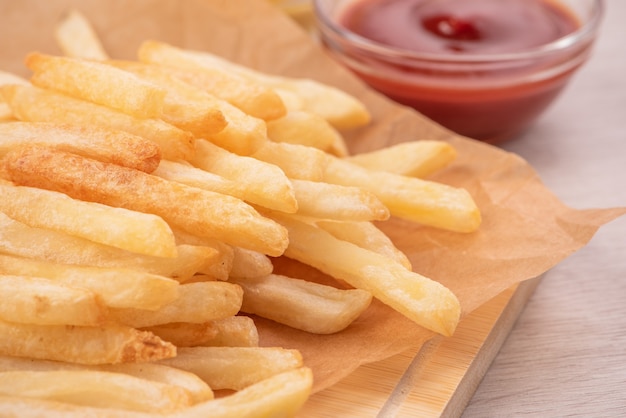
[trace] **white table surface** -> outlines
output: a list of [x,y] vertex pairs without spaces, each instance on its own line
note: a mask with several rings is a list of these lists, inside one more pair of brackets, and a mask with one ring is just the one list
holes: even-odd
[[[611,417],[626,416],[626,217],[622,217],[601,228],[588,245],[562,262],[546,274],[463,413],[461,418],[488,417]],[[603,28],[592,57],[553,106],[529,132],[501,146],[520,155],[536,168],[546,185],[568,205],[580,209],[598,207],[626,206],[626,34],[626,0],[607,0]]]

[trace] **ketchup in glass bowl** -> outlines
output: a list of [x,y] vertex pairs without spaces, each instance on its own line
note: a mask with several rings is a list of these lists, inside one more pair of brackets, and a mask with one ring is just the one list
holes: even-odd
[[314,0],[314,7],[320,39],[332,55],[372,87],[397,102],[412,107],[432,120],[461,135],[491,143],[498,143],[511,138],[525,129],[553,102],[577,70],[588,58],[597,33],[603,10],[603,0]]

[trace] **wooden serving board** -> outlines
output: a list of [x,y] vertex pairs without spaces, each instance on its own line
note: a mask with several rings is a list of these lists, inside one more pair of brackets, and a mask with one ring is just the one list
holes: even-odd
[[381,361],[364,365],[336,385],[313,395],[298,416],[302,418],[381,417],[459,417],[492,362],[540,280],[536,278],[521,283],[503,292],[464,318],[451,338],[437,338],[424,345]]

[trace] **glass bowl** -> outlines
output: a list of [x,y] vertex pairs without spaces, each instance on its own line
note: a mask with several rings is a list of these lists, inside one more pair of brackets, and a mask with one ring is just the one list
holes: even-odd
[[[604,8],[603,0],[544,0],[561,5],[579,25],[574,31],[550,42],[516,51],[454,53],[454,51],[435,51],[423,52],[416,48],[393,47],[360,35],[346,28],[342,22],[348,9],[363,0],[314,0],[314,10],[319,38],[330,53],[373,88],[399,103],[412,107],[432,120],[461,135],[491,143],[498,143],[511,138],[525,129],[550,105],[567,84],[571,77],[589,57],[592,45],[597,35]],[[442,0],[451,3],[470,3],[474,0]],[[443,1],[439,0],[413,0],[418,3]]]

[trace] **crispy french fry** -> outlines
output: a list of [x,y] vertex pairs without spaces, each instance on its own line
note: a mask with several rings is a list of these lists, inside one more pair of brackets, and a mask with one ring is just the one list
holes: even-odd
[[91,23],[79,10],[72,9],[62,17],[56,26],[54,33],[57,43],[65,55],[70,57],[100,60],[108,59],[108,55],[104,48]]
[[155,325],[141,328],[142,330],[147,331],[173,344],[178,347],[184,347],[203,346],[212,340],[217,336],[217,329],[212,325],[212,321],[201,323],[177,322]]
[[390,258],[338,239],[321,229],[284,214],[276,214],[275,218],[289,230],[290,244],[284,255],[314,267],[331,276],[345,281],[354,287],[368,291],[376,298],[425,328],[447,336],[452,334],[458,323],[460,315],[460,305],[455,295],[447,288],[435,281],[407,269]]
[[370,304],[372,296],[369,292],[359,289],[340,289],[304,280],[297,279],[281,275],[272,274],[267,276],[248,279],[237,278],[231,280],[244,288],[242,311],[251,314],[255,314],[298,329],[317,334],[329,334],[338,332],[349,326]]
[[126,326],[110,323],[97,327],[86,327],[58,325],[44,325],[22,324],[13,323],[0,320],[0,354],[21,357],[70,362],[81,364],[111,364],[127,362],[149,362],[171,357],[176,355],[176,347],[147,332],[142,332]]
[[338,239],[350,242],[361,247],[391,258],[402,265],[407,269],[412,270],[412,265],[405,253],[398,249],[389,237],[372,222],[345,221],[339,222],[334,221],[316,220],[315,224],[322,229],[328,232]]
[[222,111],[222,102],[209,94],[201,91],[168,73],[162,67],[147,65],[132,61],[108,61],[108,64],[128,72],[148,82],[155,84],[166,91],[161,118],[167,122],[180,128],[192,132],[195,136],[204,138],[219,133],[227,126],[228,122]]
[[217,346],[240,347],[259,347],[259,336],[257,328],[252,318],[240,315],[217,320],[211,322],[212,327],[216,330],[216,334],[211,340],[204,343],[203,346]]
[[329,85],[308,79],[271,75],[239,65],[207,52],[195,51],[177,48],[167,44],[154,41],[146,41],[140,46],[139,57],[141,61],[156,63],[184,68],[218,71],[225,73],[236,74],[250,81],[269,88],[281,89],[293,93],[300,99],[303,109],[322,116],[334,126],[340,129],[346,129],[366,125],[370,120],[370,115],[363,103],[346,93]]
[[57,283],[88,290],[96,294],[106,306],[121,308],[133,307],[143,309],[156,309],[178,298],[179,281],[133,269],[113,268],[105,268],[86,266],[76,266],[45,261],[0,254],[0,270],[5,274],[47,278]]
[[[236,417],[243,418],[285,416],[286,417],[295,416],[310,395],[313,381],[312,369],[303,367],[278,374],[250,386],[236,393],[217,399],[201,402],[180,411],[170,414],[171,417],[181,418],[204,417],[209,416],[213,418],[227,418]],[[153,418],[154,414],[122,410],[95,408],[39,399],[0,395],[0,409],[9,417],[31,418],[45,416],[49,418],[83,418],[87,416],[95,418]]]
[[177,279],[182,282],[188,279],[201,270],[207,269],[208,264],[217,262],[221,259],[216,249],[210,247],[189,245],[182,244],[177,246],[178,257],[168,258],[148,256],[133,253],[90,241],[82,238],[51,230],[30,227],[14,220],[0,212],[0,252],[16,256],[39,259],[58,263],[88,266],[139,269],[149,273]]
[[228,282],[209,281],[184,284],[179,287],[180,294],[178,298],[156,310],[143,310],[131,308],[121,309],[111,309],[110,316],[121,323],[140,328],[163,324],[184,322],[195,323],[201,323],[236,315],[241,307],[243,292],[239,286]]
[[29,226],[55,230],[136,253],[161,257],[176,257],[177,253],[174,235],[169,226],[162,218],[154,215],[121,208],[115,208],[101,204],[76,200],[62,193],[32,187],[0,185],[0,194],[4,197],[0,202],[0,210],[12,218]]
[[124,131],[144,138],[153,142],[159,146],[163,158],[174,160],[190,158],[194,150],[194,138],[192,134],[175,127],[159,119],[141,119],[110,108],[33,86],[5,85],[0,88],[0,92],[10,107],[15,117],[22,121],[55,123],[97,127]]
[[205,381],[213,390],[224,389],[240,390],[277,374],[290,370],[296,369],[302,366],[302,358],[299,351],[275,347],[180,347],[176,357],[162,360],[159,363],[189,371],[195,374]]
[[54,90],[73,97],[91,102],[114,109],[138,118],[158,118],[162,115],[166,90],[152,83],[146,81],[130,73],[98,61],[77,58],[49,55],[38,53],[30,53],[25,60],[26,66],[34,72],[30,79],[31,83],[39,87]]
[[17,323],[44,325],[61,325],[94,326],[103,324],[107,315],[106,308],[92,291],[85,289],[61,284],[45,278],[1,274],[0,279],[0,298],[3,302],[0,306],[0,319]]
[[169,67],[170,73],[181,79],[230,103],[247,114],[263,120],[271,120],[282,116],[286,113],[286,109],[280,96],[271,89],[254,81],[250,81],[229,71],[221,71],[217,69],[194,65],[180,59],[186,55],[184,51],[169,45],[154,41],[144,41],[138,51],[138,57],[141,62]]
[[144,138],[127,132],[88,126],[65,125],[49,123],[15,122],[0,124],[0,157],[12,149],[23,145],[32,144],[47,145],[102,161],[109,162],[150,173],[157,168],[161,159],[160,149],[155,143]]
[[481,214],[470,194],[465,189],[453,187],[445,184],[386,172],[369,170],[336,157],[329,157],[325,178],[327,182],[349,186],[356,186],[372,192],[388,207],[391,215],[403,218],[426,225],[456,232],[473,232],[478,228],[481,222]]
[[128,363],[93,365],[86,365],[55,361],[4,356],[0,355],[0,372],[13,371],[33,371],[37,372],[46,371],[74,371],[79,370],[114,373],[128,375],[155,382],[182,388],[187,391],[193,403],[209,400],[214,398],[213,392],[208,385],[194,374],[178,369],[155,363]]
[[194,166],[239,183],[242,187],[246,187],[247,199],[251,201],[253,195],[257,205],[285,212],[295,212],[297,208],[297,203],[291,182],[282,170],[276,166],[250,157],[240,156],[229,152],[207,141],[197,140],[195,156],[190,160]]
[[83,370],[55,370],[53,371],[14,371],[0,372],[0,394],[12,396],[23,396],[60,401],[80,405],[158,413],[167,413],[182,409],[191,405],[190,395],[182,388],[139,378],[125,374],[99,371]]
[[324,219],[360,221],[380,221],[387,220],[390,215],[389,210],[373,193],[358,187],[345,186],[321,182],[316,182],[304,180],[291,180],[298,203],[298,215]]
[[14,150],[5,156],[5,165],[14,183],[60,191],[80,200],[91,201],[157,215],[170,224],[192,233],[216,238],[230,244],[259,251],[269,255],[281,255],[288,241],[285,229],[271,220],[260,215],[250,206],[235,198],[169,181],[140,171],[89,159],[73,154],[42,147],[30,147]]
[[264,254],[258,252],[252,251],[238,247],[234,247],[234,256],[232,268],[230,272],[230,277],[239,277],[244,278],[264,276],[273,272],[273,266],[271,260]]
[[213,418],[244,417],[249,418],[255,417],[295,416],[310,395],[313,381],[312,371],[304,366],[277,374],[251,385],[232,395],[195,405],[180,412],[177,416],[182,417],[209,416]]
[[268,142],[256,151],[251,157],[280,167],[289,178],[315,181],[319,181],[323,179],[327,161],[326,154],[322,151],[315,148],[297,144]]
[[428,140],[420,140],[397,144],[380,149],[347,157],[347,161],[372,170],[384,171],[412,177],[424,178],[450,164],[457,157],[456,149],[448,143],[442,141]]
[[283,117],[267,122],[267,129],[268,137],[273,141],[304,145],[316,148],[324,151],[328,151],[336,141],[343,141],[343,138],[336,137],[342,135],[324,119],[319,115],[304,111],[296,110],[291,110]]

